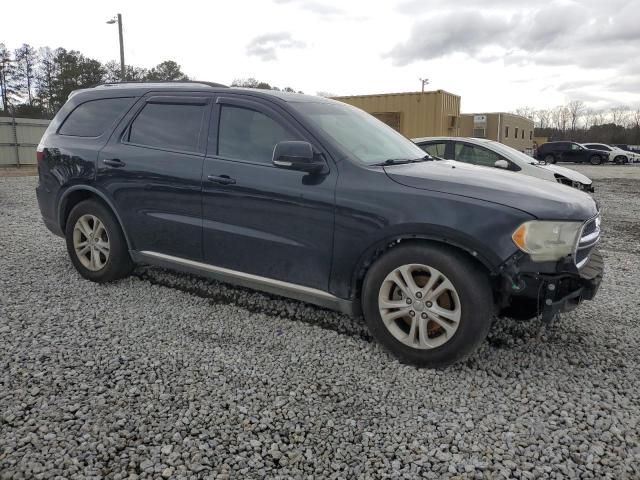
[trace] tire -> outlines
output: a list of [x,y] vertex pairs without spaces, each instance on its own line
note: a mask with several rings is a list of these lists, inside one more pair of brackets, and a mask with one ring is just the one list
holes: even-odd
[[[461,360],[474,351],[487,335],[493,321],[493,297],[488,275],[471,260],[464,257],[462,253],[444,246],[414,243],[396,247],[378,259],[367,272],[363,285],[362,296],[362,310],[371,335],[403,363],[435,368],[445,367]],[[429,302],[429,293],[422,293],[422,297],[413,296],[411,307],[406,307],[409,295],[402,294],[399,287],[389,278],[397,273],[399,266],[410,273],[416,286],[423,287],[425,292],[439,290],[439,286],[452,285],[453,291],[447,290]],[[387,304],[399,305],[384,311],[385,318],[391,318],[395,314],[414,308],[414,314],[409,313],[384,324],[382,306]],[[432,320],[434,307],[452,317],[458,315],[458,321],[446,322],[440,316],[438,323]],[[450,282],[435,283],[436,288],[431,290],[427,288],[434,275],[440,275]],[[446,335],[442,324],[447,325],[451,333]],[[422,268],[427,266],[430,276]],[[423,340],[424,331],[427,337]],[[443,305],[443,299],[448,305]]]
[[602,157],[599,155],[594,155],[589,158],[589,163],[592,165],[600,165],[602,162]]
[[544,161],[548,164],[555,164],[556,162],[555,156],[551,154],[547,154],[544,158]]
[[92,198],[78,203],[71,211],[67,219],[65,230],[65,234],[68,254],[74,266],[83,278],[100,283],[113,281],[128,276],[135,267],[130,257],[127,244],[119,224],[112,212],[102,203]]
[[628,163],[628,161],[627,157],[623,156],[617,156],[616,158],[615,156],[614,163],[617,164],[624,164]]

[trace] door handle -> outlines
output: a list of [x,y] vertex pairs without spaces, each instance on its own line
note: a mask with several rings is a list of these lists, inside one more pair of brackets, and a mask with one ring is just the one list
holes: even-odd
[[126,166],[125,165],[125,163],[119,159],[103,159],[103,163],[106,165],[117,168]]
[[216,175],[208,175],[207,179],[212,182],[218,183],[224,185],[231,185],[236,183],[236,180],[226,175],[214,176]]

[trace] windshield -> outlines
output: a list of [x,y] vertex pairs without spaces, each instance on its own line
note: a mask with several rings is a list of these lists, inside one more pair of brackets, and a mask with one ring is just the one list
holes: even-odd
[[392,160],[397,161],[407,161],[425,158],[425,152],[404,136],[366,112],[346,104],[332,103],[294,102],[290,104],[312,123],[334,140],[346,151],[355,158],[368,165],[379,164]]
[[542,164],[532,157],[509,146],[505,145],[501,143],[492,141],[491,144],[491,148],[498,153],[502,154],[505,157],[512,160],[519,160],[526,163],[535,165]]

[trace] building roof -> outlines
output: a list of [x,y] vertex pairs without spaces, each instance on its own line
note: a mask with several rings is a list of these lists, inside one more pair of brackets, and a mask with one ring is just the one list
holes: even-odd
[[439,90],[420,92],[422,91],[410,92],[403,92],[371,94],[357,95],[338,96],[330,97],[336,99],[344,99],[359,98],[376,97],[399,96],[412,96],[424,94],[444,94],[458,97],[460,96],[440,89]]

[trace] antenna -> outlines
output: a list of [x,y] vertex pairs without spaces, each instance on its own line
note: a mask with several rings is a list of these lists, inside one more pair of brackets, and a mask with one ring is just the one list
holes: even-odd
[[419,78],[420,81],[422,85],[421,92],[424,93],[425,85],[428,85],[430,82],[431,81],[427,78]]

